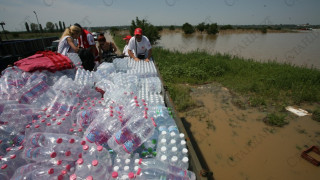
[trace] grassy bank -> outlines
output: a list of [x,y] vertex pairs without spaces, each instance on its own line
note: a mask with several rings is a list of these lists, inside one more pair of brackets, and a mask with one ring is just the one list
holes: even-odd
[[[184,84],[189,84],[194,85],[215,82],[220,83],[235,93],[245,97],[245,102],[239,102],[244,104],[248,104],[253,107],[275,107],[276,111],[283,111],[285,106],[294,104],[297,105],[304,102],[308,102],[312,103],[320,101],[320,71],[316,69],[312,69],[274,62],[263,63],[231,56],[218,54],[214,55],[198,51],[187,53],[174,52],[160,48],[153,48],[153,56],[161,74],[167,86],[176,106],[179,111],[185,110],[195,105],[190,97],[189,93],[190,89]],[[115,41],[120,48],[118,40],[116,36]]]
[[[9,40],[27,39],[41,38],[41,36],[44,37],[51,37],[55,36],[60,37],[62,34],[62,32],[45,33],[34,33],[18,32],[11,32],[8,34],[6,34]],[[3,41],[7,40],[4,34],[2,32],[1,36]]]

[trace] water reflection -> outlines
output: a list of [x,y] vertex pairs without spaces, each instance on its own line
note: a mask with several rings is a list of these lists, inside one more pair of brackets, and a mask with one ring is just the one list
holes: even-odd
[[219,52],[223,54],[225,53],[259,61],[263,61],[274,60],[280,62],[285,62],[300,66],[303,65],[310,67],[312,66],[320,69],[320,30],[309,31],[296,33],[269,33],[265,34],[259,33],[230,33],[215,35],[211,35],[196,33],[197,34],[187,35],[178,31],[171,32],[167,31],[162,32],[161,39],[157,45],[168,49],[175,50],[182,52],[188,52],[196,50],[204,50],[212,54]]

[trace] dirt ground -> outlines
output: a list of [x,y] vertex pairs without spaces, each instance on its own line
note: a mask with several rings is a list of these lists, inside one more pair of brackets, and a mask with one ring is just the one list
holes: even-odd
[[[267,116],[267,110],[253,108],[245,104],[239,105],[240,99],[227,89],[216,83],[192,87],[191,95],[200,107],[196,108],[183,113],[179,113],[179,116],[185,118],[187,122],[191,124],[191,131],[210,169],[214,174],[216,180],[242,179],[263,180],[282,180],[286,179],[295,180],[303,179],[314,180],[318,180],[320,176],[320,168],[313,165],[300,157],[301,152],[309,147],[316,145],[320,147],[320,123],[311,119],[311,116],[299,117],[291,113],[287,116],[289,124],[281,128],[268,126],[262,120]],[[313,109],[315,105],[302,105],[301,109]],[[310,154],[315,158],[320,160],[320,156],[314,154]]]

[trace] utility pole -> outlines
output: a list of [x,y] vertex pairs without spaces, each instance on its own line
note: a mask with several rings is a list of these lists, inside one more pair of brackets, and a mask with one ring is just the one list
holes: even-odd
[[[40,25],[38,19],[36,11],[33,11],[36,17],[39,29],[40,29]],[[42,33],[40,32],[41,35],[42,43],[43,44],[43,50],[45,49],[45,44],[44,44],[44,40],[43,39]],[[40,31],[40,30],[39,30]]]
[[3,32],[4,33],[7,40],[8,40],[8,39],[3,26],[6,24],[2,21],[0,24],[2,26]]

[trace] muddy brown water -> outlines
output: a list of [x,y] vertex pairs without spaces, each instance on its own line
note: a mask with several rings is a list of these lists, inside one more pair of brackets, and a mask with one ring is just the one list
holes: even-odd
[[294,33],[285,33],[275,32],[263,34],[256,31],[225,31],[217,35],[208,35],[204,33],[195,33],[191,35],[186,35],[179,30],[173,31],[166,30],[161,32],[161,38],[158,42],[158,45],[167,49],[176,50],[183,52],[189,52],[195,50],[204,50],[209,53],[214,54],[218,52],[223,54],[225,53],[259,61],[264,61],[273,60],[281,63],[286,62],[296,65],[305,65],[309,67],[313,66],[320,69],[320,30],[316,30],[310,31],[301,31]]
[[[304,179],[313,180],[318,180],[320,176],[320,168],[313,165],[300,157],[302,151],[313,145],[320,146],[320,123],[311,119],[311,116],[299,117],[292,114],[290,116],[289,124],[282,128],[266,126],[262,120],[268,113],[248,106],[241,108],[236,105],[237,100],[233,94],[227,89],[215,83],[190,88],[192,89],[191,94],[194,100],[201,106],[178,115],[185,118],[187,122],[191,124],[191,131],[210,169],[214,174],[216,180],[242,179],[263,180],[282,180],[286,179],[295,180]],[[306,105],[300,108],[311,108]]]

